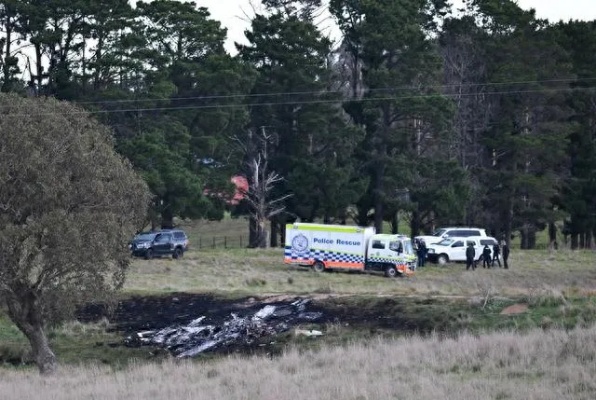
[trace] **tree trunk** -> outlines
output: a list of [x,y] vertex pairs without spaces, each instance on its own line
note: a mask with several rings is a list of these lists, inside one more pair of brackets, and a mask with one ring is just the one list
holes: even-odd
[[571,249],[574,250],[578,249],[578,234],[574,232],[570,235],[571,237]]
[[373,192],[374,204],[374,226],[377,233],[383,233],[383,224],[384,220],[383,217],[384,209],[383,188],[384,166],[379,164],[375,171]]
[[286,225],[287,224],[283,223],[281,224],[280,225],[280,236],[281,246],[283,247],[285,246],[286,236]]
[[419,235],[420,231],[420,216],[418,211],[413,211],[412,214],[410,223],[411,233],[411,237],[414,237]]
[[392,215],[391,220],[391,233],[394,234],[398,234],[399,228],[399,223],[398,212],[396,212]]
[[251,248],[256,248],[258,240],[257,239],[257,224],[256,219],[252,214],[249,218],[249,243],[248,247]]
[[161,229],[173,229],[174,227],[174,216],[172,212],[170,207],[166,205],[162,211],[161,214]]
[[553,249],[557,249],[558,248],[557,237],[557,230],[556,226],[554,222],[550,222],[548,226],[549,244],[549,248]]
[[270,247],[274,248],[278,248],[279,222],[277,217],[274,217],[270,219],[271,230],[270,241]]
[[31,346],[33,358],[41,374],[53,374],[57,369],[58,365],[56,356],[51,349],[43,328],[43,320],[37,299],[37,294],[30,290],[25,289],[16,297],[8,298],[6,302],[8,307],[8,315],[18,328],[27,338]]
[[267,246],[267,237],[266,220],[262,219],[260,219],[255,222],[257,222],[256,226],[257,230],[256,239],[256,246],[254,247],[261,248],[266,248]]

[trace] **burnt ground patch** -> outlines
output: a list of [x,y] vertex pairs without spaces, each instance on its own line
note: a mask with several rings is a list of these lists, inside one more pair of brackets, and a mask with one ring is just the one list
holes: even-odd
[[[161,329],[174,324],[184,324],[202,316],[216,324],[222,323],[233,313],[241,316],[255,313],[266,304],[282,304],[282,301],[249,297],[237,299],[222,298],[213,295],[203,294],[174,293],[162,296],[136,296],[120,301],[113,311],[109,312],[105,306],[91,303],[77,312],[77,319],[82,322],[92,322],[107,316],[110,322],[110,330],[125,333],[149,329]],[[391,331],[409,333],[424,333],[449,330],[453,322],[453,305],[443,300],[400,298],[402,297],[376,298],[361,298],[342,297],[338,298],[318,298],[309,303],[308,311],[321,312],[322,316],[311,324],[320,325],[333,323],[360,328],[381,329]],[[297,296],[293,298],[308,298],[308,296]]]

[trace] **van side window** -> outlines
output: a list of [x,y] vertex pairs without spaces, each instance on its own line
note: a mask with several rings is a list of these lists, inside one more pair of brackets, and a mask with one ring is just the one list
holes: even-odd
[[463,245],[463,241],[458,241],[454,243],[451,247],[463,247],[464,243]]
[[372,248],[375,249],[385,249],[385,243],[383,241],[379,240],[374,240],[372,244]]

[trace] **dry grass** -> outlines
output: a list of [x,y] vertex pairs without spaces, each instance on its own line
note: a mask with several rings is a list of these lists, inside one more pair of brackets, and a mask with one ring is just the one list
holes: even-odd
[[125,290],[135,292],[170,292],[174,291],[243,294],[321,293],[383,295],[483,296],[487,294],[505,296],[538,296],[556,294],[575,295],[594,294],[596,286],[596,253],[589,251],[578,251],[562,250],[554,252],[536,250],[513,252],[510,259],[511,268],[507,270],[501,269],[466,271],[463,264],[452,264],[446,267],[431,265],[419,270],[414,277],[405,279],[387,279],[377,275],[346,273],[331,273],[317,274],[309,270],[284,266],[282,249],[254,250],[244,249],[191,251],[182,260],[160,259],[148,261],[136,259],[131,268]]
[[344,399],[355,400],[378,399],[475,399],[592,399],[596,397],[596,327],[567,332],[560,330],[544,331],[538,330],[524,335],[513,333],[494,333],[478,337],[465,334],[456,339],[422,338],[417,337],[396,339],[392,341],[374,340],[367,344],[357,343],[344,347],[325,348],[317,352],[302,352],[290,350],[278,358],[262,357],[244,358],[232,357],[206,363],[180,362],[140,365],[116,373],[104,367],[64,368],[54,377],[41,377],[35,371],[20,372],[0,370],[0,390],[4,398],[16,400],[23,399],[106,399],[153,400],[168,399],[273,399],[277,400],[318,399]]

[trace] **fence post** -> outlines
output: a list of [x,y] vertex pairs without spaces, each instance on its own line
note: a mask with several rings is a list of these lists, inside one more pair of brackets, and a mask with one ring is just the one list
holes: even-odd
[[224,236],[224,249],[227,249],[227,236]]

